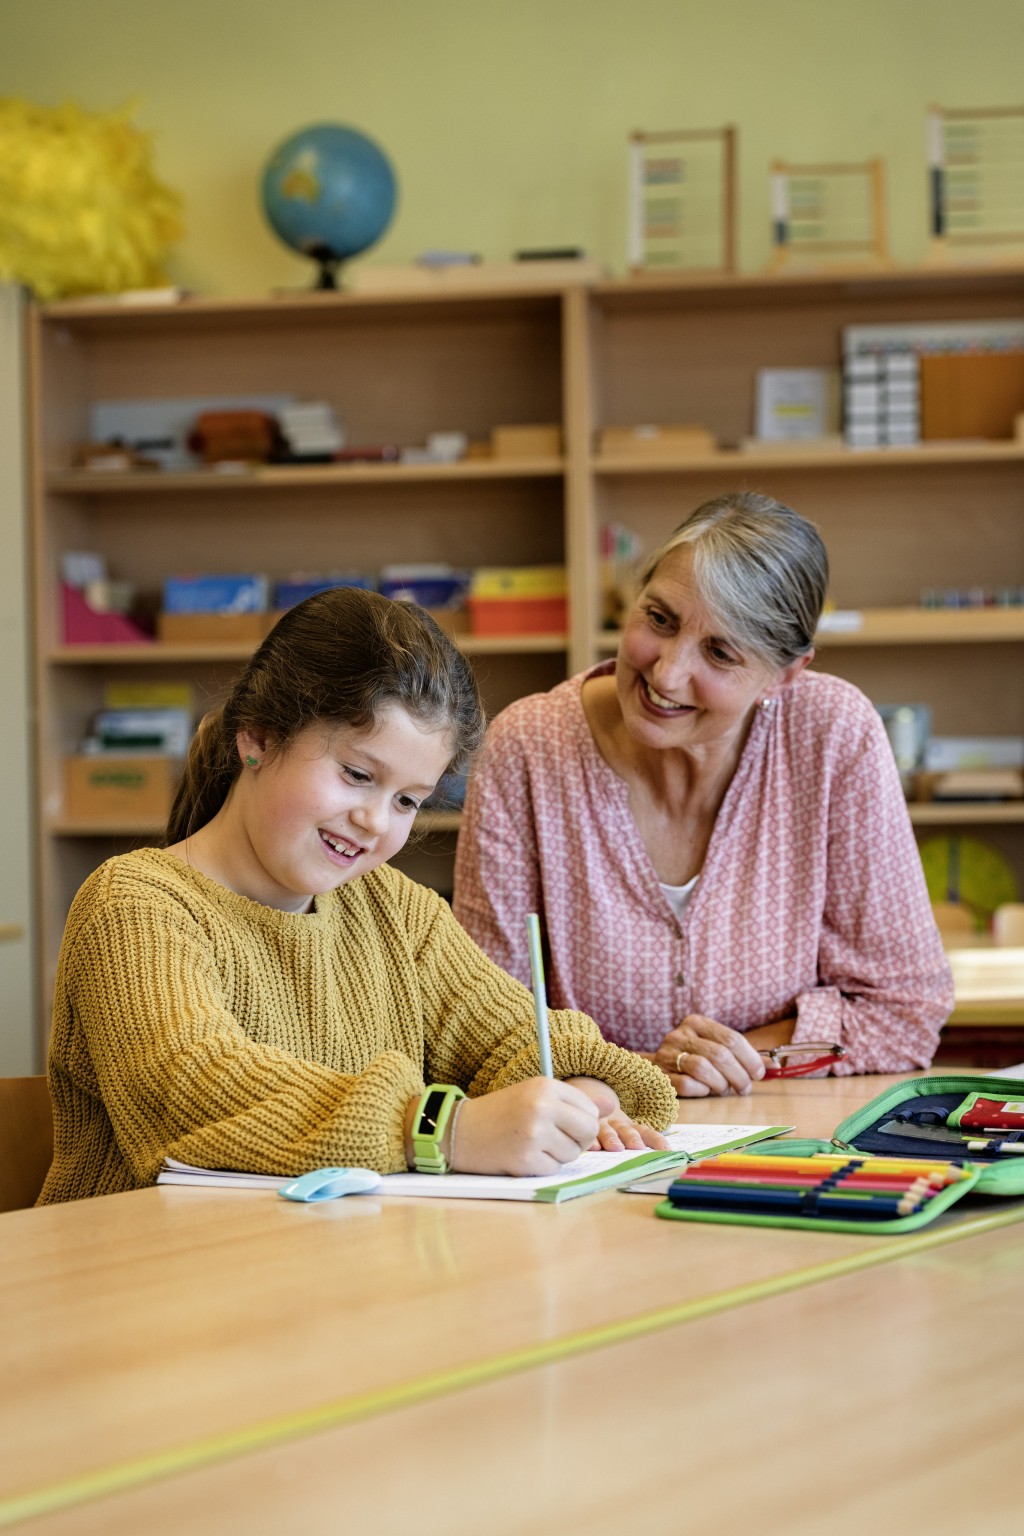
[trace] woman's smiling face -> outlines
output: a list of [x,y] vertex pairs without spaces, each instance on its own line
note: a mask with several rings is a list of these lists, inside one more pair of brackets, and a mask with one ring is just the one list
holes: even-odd
[[615,684],[626,729],[639,745],[655,749],[700,747],[741,741],[757,704],[802,670],[803,660],[783,670],[742,649],[718,627],[694,588],[691,550],[683,544],[666,556],[640,594],[629,615],[618,653]]

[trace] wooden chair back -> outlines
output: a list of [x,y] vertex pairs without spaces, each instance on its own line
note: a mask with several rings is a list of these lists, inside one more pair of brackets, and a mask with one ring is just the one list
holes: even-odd
[[41,1189],[53,1156],[53,1129],[52,1110],[46,1076],[33,1076],[20,1078],[0,1078],[0,1213],[33,1206]]

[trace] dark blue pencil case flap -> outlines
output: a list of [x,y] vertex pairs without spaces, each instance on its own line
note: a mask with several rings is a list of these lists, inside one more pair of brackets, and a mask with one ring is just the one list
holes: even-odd
[[[986,1074],[931,1074],[890,1086],[842,1121],[833,1134],[831,1150],[847,1150],[884,1155],[935,1160],[962,1160],[984,1168],[975,1188],[978,1194],[1005,1196],[1024,1195],[1024,1155],[994,1151],[969,1151],[955,1143],[881,1131],[880,1126],[903,1115],[913,1115],[917,1124],[942,1128],[946,1117],[969,1093],[991,1091],[995,1084],[1001,1094],[1024,1097],[1024,1079],[994,1078]],[[766,1143],[764,1149],[780,1150],[780,1142]]]

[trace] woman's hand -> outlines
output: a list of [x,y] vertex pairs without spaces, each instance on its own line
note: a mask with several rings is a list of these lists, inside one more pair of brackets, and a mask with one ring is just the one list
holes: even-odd
[[[569,1082],[543,1078],[533,1078],[489,1094],[464,1100],[459,1110],[452,1166],[455,1171],[496,1175],[537,1176],[556,1172],[562,1165],[575,1159],[598,1140],[602,1115],[594,1095]],[[616,1094],[602,1084],[614,1105],[618,1109]]]
[[594,1078],[577,1077],[566,1080],[593,1099],[601,1117],[597,1136],[590,1149],[617,1152],[625,1150],[641,1150],[645,1147],[667,1149],[669,1144],[664,1137],[647,1125],[632,1121],[621,1108],[616,1093],[605,1083]]
[[699,1097],[712,1095],[749,1094],[753,1082],[764,1077],[765,1062],[751,1043],[740,1033],[702,1015],[692,1014],[666,1036],[651,1058],[670,1077],[678,1097]]

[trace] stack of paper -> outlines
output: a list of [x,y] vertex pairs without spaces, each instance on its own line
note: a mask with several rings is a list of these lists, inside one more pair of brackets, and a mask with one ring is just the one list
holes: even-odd
[[[617,1152],[589,1151],[550,1175],[528,1178],[455,1173],[440,1176],[410,1172],[386,1176],[372,1194],[414,1197],[494,1199],[556,1203],[604,1189],[621,1186],[666,1169],[673,1169],[697,1156],[706,1156],[784,1133],[793,1127],[734,1125],[676,1125],[666,1135],[671,1149]],[[182,1184],[197,1187],[227,1187],[257,1189],[276,1189],[291,1176],[202,1169],[167,1158],[158,1176],[157,1184]]]

